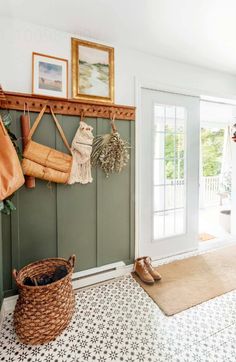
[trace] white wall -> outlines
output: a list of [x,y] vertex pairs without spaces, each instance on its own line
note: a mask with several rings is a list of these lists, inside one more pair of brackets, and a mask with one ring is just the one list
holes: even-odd
[[[114,44],[109,44],[115,47],[115,101],[120,104],[135,105],[135,77],[139,80],[158,85],[167,85],[179,88],[192,90],[198,94],[217,96],[227,98],[236,98],[236,77],[231,75],[202,68],[159,58],[150,55],[125,48],[119,47]],[[31,93],[31,60],[33,51],[56,56],[66,58],[70,61],[71,56],[70,47],[70,40],[71,36],[75,36],[79,37],[79,35],[71,34],[43,27],[28,23],[20,22],[11,18],[0,17],[0,45],[1,49],[0,64],[0,82],[5,90]],[[69,89],[71,88],[70,75],[70,67],[69,70]]]

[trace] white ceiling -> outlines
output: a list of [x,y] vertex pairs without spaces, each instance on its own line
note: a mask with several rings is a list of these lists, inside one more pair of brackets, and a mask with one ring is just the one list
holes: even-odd
[[78,34],[79,36],[91,38],[128,47],[166,58],[228,72],[236,75],[236,0],[99,0],[0,0],[0,14],[69,32]]

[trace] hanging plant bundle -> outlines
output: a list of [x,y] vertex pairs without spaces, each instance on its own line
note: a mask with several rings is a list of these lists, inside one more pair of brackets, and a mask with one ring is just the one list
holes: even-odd
[[127,164],[129,159],[129,154],[128,149],[130,148],[128,143],[126,141],[122,140],[114,124],[114,116],[111,122],[112,127],[112,131],[110,134],[106,134],[101,136],[98,136],[94,138],[92,154],[91,155],[91,162],[92,166],[96,166],[101,168],[103,170],[107,177],[114,172],[120,173]]

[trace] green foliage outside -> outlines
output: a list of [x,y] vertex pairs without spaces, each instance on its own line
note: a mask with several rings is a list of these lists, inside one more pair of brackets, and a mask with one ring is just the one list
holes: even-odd
[[[203,176],[215,176],[220,174],[221,170],[222,154],[223,150],[224,134],[224,129],[216,129],[214,130],[205,128],[201,128],[201,144],[202,154],[203,172]],[[165,133],[165,159],[166,157],[165,165],[166,179],[180,179],[184,177],[184,140],[183,135],[179,134],[175,135],[170,133]],[[176,145],[176,165],[174,165],[175,147]],[[174,168],[176,169],[176,174],[174,169]]]
[[224,136],[224,129],[218,129],[212,130],[205,128],[201,128],[201,138],[202,156],[203,172],[203,176],[216,176],[220,174],[221,170],[222,154],[223,150]]
[[[165,136],[165,156],[166,160],[165,165],[166,178],[169,179],[176,179],[174,178],[180,179],[184,177],[184,138],[183,134],[173,135],[175,134],[167,133]],[[175,151],[176,153],[176,164],[174,164],[174,163]]]

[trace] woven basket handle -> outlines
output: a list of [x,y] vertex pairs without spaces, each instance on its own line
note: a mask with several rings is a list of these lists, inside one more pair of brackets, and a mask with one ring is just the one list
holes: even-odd
[[16,280],[18,273],[19,272],[15,269],[13,269],[12,274],[14,279]]
[[77,256],[73,255],[69,257],[68,261],[70,264],[73,269],[75,265],[75,263],[76,257]]

